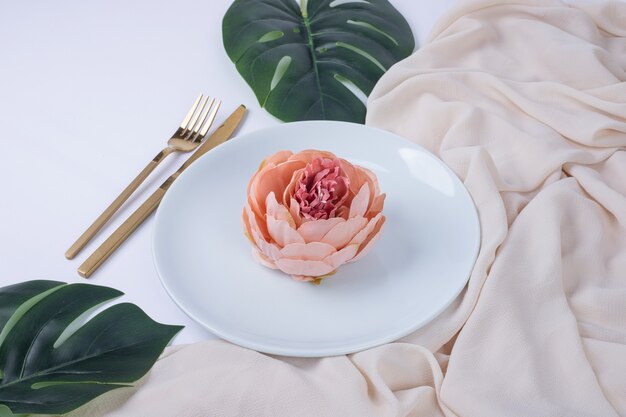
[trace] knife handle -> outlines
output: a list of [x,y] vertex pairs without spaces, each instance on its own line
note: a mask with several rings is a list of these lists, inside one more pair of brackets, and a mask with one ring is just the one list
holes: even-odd
[[74,243],[67,251],[64,256],[68,259],[73,259],[96,234],[110,219],[124,203],[144,181],[150,174],[174,149],[167,147],[160,152],[120,194]]
[[157,207],[165,194],[166,189],[158,188],[127,220],[123,223],[95,250],[93,254],[82,263],[78,269],[78,274],[85,278],[89,278],[97,269],[143,222]]

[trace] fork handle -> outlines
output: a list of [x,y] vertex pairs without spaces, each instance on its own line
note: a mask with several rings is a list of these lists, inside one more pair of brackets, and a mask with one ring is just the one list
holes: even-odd
[[158,188],[142,205],[103,242],[83,263],[78,269],[78,272],[82,277],[87,278],[125,241],[143,222],[158,206],[166,192],[165,188]]
[[64,254],[67,259],[73,259],[84,247],[108,221],[113,215],[133,193],[139,186],[150,174],[167,156],[173,152],[173,148],[166,147],[154,157],[142,171],[138,175],[84,232]]

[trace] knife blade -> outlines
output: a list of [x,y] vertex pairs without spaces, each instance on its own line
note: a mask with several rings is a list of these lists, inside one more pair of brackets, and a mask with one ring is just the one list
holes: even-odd
[[89,278],[98,268],[143,222],[158,206],[166,192],[172,184],[180,175],[185,170],[200,157],[212,149],[228,140],[241,122],[246,112],[245,105],[240,105],[210,137],[201,144],[198,148],[182,165],[176,172],[166,179],[164,183],[133,213],[82,263],[78,269],[79,275],[85,278]]

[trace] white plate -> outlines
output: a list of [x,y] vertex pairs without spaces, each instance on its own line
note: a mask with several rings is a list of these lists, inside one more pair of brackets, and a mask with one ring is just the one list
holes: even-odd
[[[200,158],[174,183],[162,202],[156,216],[153,246],[156,268],[165,288],[175,302],[192,318],[220,337],[245,347],[272,354],[307,357],[329,356],[354,352],[395,340],[421,327],[449,305],[465,285],[477,256],[480,237],[477,215],[469,194],[451,170],[426,150],[402,138],[384,131],[350,123],[317,121],[285,124],[234,138]],[[336,275],[323,281],[319,286],[295,281],[280,272],[260,266],[251,258],[251,247],[242,230],[241,219],[248,181],[265,157],[285,148],[295,152],[305,149],[328,150],[354,163],[371,169],[378,177],[382,191],[387,193],[384,211],[387,221],[381,235],[371,252],[360,261],[340,267]]]

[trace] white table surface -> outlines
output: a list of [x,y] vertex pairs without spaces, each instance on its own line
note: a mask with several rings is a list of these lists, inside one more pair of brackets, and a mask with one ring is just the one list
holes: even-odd
[[[231,0],[110,0],[18,1],[0,0],[0,172],[2,180],[0,202],[0,286],[36,279],[85,282],[75,271],[78,266],[188,155],[168,158],[96,238],[71,262],[62,255],[75,239],[163,146],[199,92],[221,97],[224,103],[216,126],[240,103],[248,105],[249,113],[239,132],[244,133],[281,123],[260,108],[252,93],[224,52],[221,39],[221,20]],[[215,337],[184,315],[163,290],[153,264],[151,249],[153,218],[151,216],[93,276],[88,282],[117,288],[126,293],[121,300],[136,303],[156,321],[186,326],[173,343],[181,344]],[[422,43],[439,17],[457,1],[453,0],[391,0],[412,25],[418,44]]]

